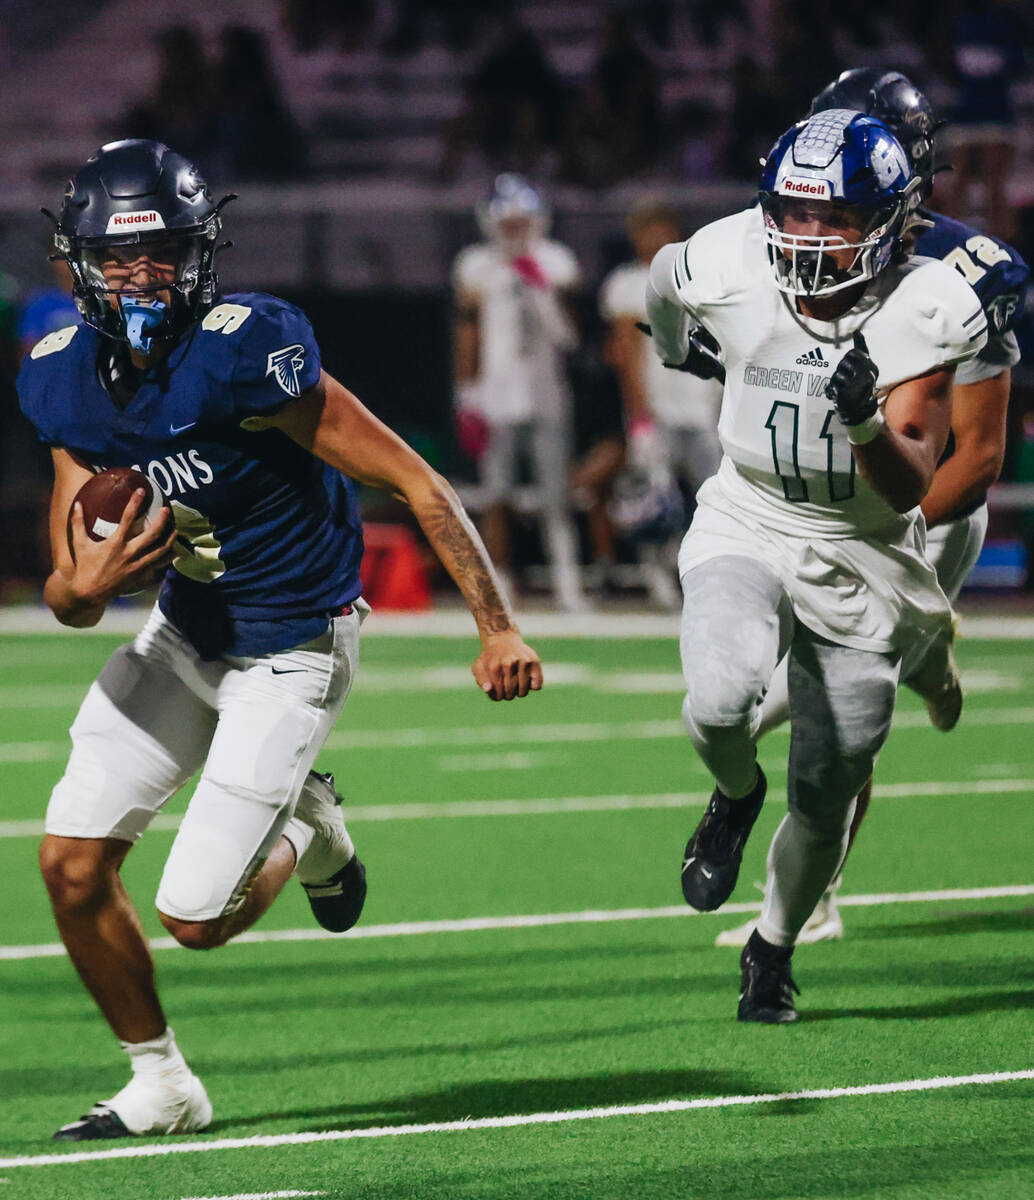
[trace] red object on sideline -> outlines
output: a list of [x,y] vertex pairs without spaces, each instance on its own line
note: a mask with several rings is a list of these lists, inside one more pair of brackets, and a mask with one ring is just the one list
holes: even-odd
[[426,611],[432,607],[430,584],[418,541],[412,530],[403,525],[372,523],[364,525],[364,554],[360,571],[364,598],[374,609],[404,611]]

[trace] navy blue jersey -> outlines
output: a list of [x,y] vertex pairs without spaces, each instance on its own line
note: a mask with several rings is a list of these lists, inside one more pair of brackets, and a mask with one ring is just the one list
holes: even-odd
[[915,254],[939,259],[956,269],[977,293],[988,319],[989,336],[1008,332],[1023,308],[1024,299],[1030,276],[1030,269],[1017,251],[999,239],[953,219],[943,214],[924,210],[922,215],[934,223],[933,228],[923,230],[915,248]]
[[179,533],[178,552],[162,586],[158,603],[207,659],[222,654],[250,656],[286,649],[323,633],[329,616],[360,595],[361,526],[351,483],[275,429],[256,428],[260,418],[272,414],[319,381],[320,356],[310,324],[300,309],[259,292],[226,296],[181,339],[165,362],[148,371],[124,407],[118,406],[102,384],[98,365],[110,359],[111,343],[86,325],[74,325],[47,335],[26,359],[18,383],[21,407],[45,443],[64,448],[94,469],[131,465],[143,471],[171,505]]

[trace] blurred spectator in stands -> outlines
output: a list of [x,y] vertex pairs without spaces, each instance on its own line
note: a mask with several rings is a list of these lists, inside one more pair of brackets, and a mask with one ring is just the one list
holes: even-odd
[[377,13],[376,0],[283,0],[281,7],[281,23],[292,39],[295,49],[306,54],[328,47],[334,47],[346,53],[359,49],[367,39]]
[[435,31],[439,31],[448,49],[455,53],[466,53],[474,46],[480,34],[483,23],[493,9],[496,15],[511,8],[511,4],[498,1],[490,9],[480,0],[397,0],[395,26],[382,47],[389,54],[412,54],[419,50]]
[[724,164],[726,173],[734,179],[757,181],[759,162],[764,160],[773,143],[773,129],[786,128],[807,109],[810,99],[804,108],[795,112],[791,111],[788,91],[777,73],[764,68],[751,55],[743,54],[736,59],[732,73],[733,102],[728,122],[728,134],[724,141]]
[[179,24],[163,29],[155,38],[159,58],[157,79],[151,95],[131,109],[120,123],[119,136],[154,139],[171,146],[206,170],[211,166],[219,141],[219,126],[216,83],[199,34],[190,26]]
[[[660,247],[682,238],[677,216],[668,205],[655,199],[644,199],[632,208],[626,225],[637,259],[614,270],[605,278],[600,295],[601,311],[610,328],[605,353],[618,378],[623,398],[630,469],[652,481],[655,493],[662,496],[670,478],[676,480],[690,503],[701,483],[716,471],[722,455],[716,428],[723,389],[720,382],[665,368],[636,324],[646,320],[645,297],[650,264]],[[674,570],[676,546],[662,540],[645,543],[639,550],[644,578],[652,600],[661,607],[678,608],[680,601]]]
[[464,103],[461,112],[445,129],[441,172],[447,179],[457,173],[468,150],[475,147],[493,168],[504,167],[530,174],[540,169],[547,153],[558,144],[562,129],[568,94],[535,35],[513,14],[506,14],[490,49],[464,85]]
[[24,357],[41,338],[52,332],[80,322],[81,316],[73,299],[71,274],[64,259],[55,259],[50,262],[55,281],[49,286],[30,293],[19,315],[17,328],[20,356]]
[[1007,238],[1012,234],[1012,222],[1004,189],[1014,155],[1016,119],[1012,92],[1014,84],[1026,73],[1023,27],[1011,8],[994,0],[964,0],[956,6],[954,19],[947,22],[951,35],[949,72],[958,90],[947,135],[954,173],[942,189],[946,211],[962,219],[973,216],[971,187],[979,183],[982,194],[982,222],[988,231]]
[[515,505],[521,461],[528,459],[557,603],[568,612],[584,608],[577,541],[569,512],[570,397],[564,357],[576,347],[578,335],[570,300],[579,282],[579,267],[570,249],[545,237],[549,217],[537,192],[520,176],[505,174],[498,177],[491,198],[477,209],[484,240],[461,251],[454,264],[456,418],[462,446],[478,464],[482,535],[507,587],[510,562],[509,516]]
[[621,10],[606,14],[601,25],[601,45],[591,75],[571,105],[565,134],[562,173],[566,179],[591,186],[604,186],[636,174],[653,160],[665,139],[665,120],[660,98],[658,73],[651,59],[636,39],[631,17]]
[[288,108],[269,56],[265,34],[247,26],[227,26],[220,32],[218,61],[216,65],[217,103],[223,145],[229,151],[231,175],[237,179],[294,180],[304,173],[306,162],[305,138]]

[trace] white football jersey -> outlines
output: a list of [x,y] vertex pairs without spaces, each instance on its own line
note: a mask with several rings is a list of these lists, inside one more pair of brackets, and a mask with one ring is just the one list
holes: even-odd
[[[665,426],[690,429],[714,428],[717,423],[723,388],[718,380],[702,380],[691,374],[666,368],[655,353],[647,350],[645,387],[650,408],[656,421]],[[632,317],[638,321],[646,321],[645,296],[650,267],[641,263],[627,263],[616,268],[604,279],[600,294],[600,309],[605,321],[612,322],[620,317]]]
[[558,305],[557,292],[575,287],[579,280],[578,264],[572,252],[564,245],[546,238],[534,241],[527,252],[550,283],[548,289],[527,285],[501,247],[493,243],[474,244],[459,253],[452,269],[455,292],[475,297],[479,303],[480,337],[480,376],[482,409],[489,420],[514,423],[540,417],[559,419],[568,396],[563,360],[567,321]]
[[858,474],[846,432],[824,392],[826,383],[860,331],[878,371],[877,390],[882,397],[901,382],[974,357],[986,342],[986,320],[977,295],[957,272],[934,259],[916,259],[884,269],[851,312],[834,321],[818,321],[801,316],[775,285],[764,240],[760,209],[750,209],[708,225],[666,255],[664,272],[653,271],[650,280],[663,297],[683,306],[717,338],[724,351],[727,375],[718,430],[725,456],[717,480],[729,500],[771,528],[790,534],[815,537],[850,537],[895,528],[915,517],[899,514]]

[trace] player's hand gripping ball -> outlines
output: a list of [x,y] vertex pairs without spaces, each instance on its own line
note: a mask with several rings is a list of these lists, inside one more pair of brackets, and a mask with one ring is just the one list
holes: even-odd
[[159,517],[165,502],[163,496],[140,471],[126,467],[115,467],[100,472],[84,483],[77,493],[69,510],[67,525],[68,545],[74,561],[75,555],[72,531],[72,514],[76,501],[81,505],[86,533],[92,541],[103,541],[114,533],[132,496],[137,489],[143,489],[146,495],[139,514],[130,531],[132,536],[138,535]]

